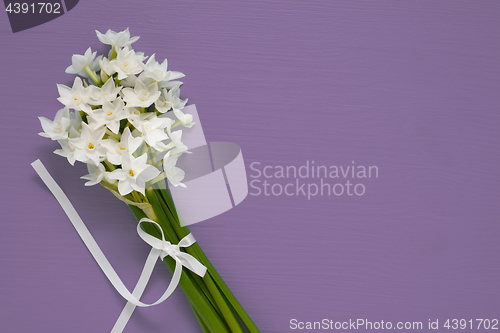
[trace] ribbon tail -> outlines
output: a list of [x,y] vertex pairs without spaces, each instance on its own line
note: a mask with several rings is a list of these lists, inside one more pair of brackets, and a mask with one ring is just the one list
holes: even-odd
[[[160,251],[154,248],[152,248],[149,254],[143,269],[140,277],[132,293],[133,296],[140,300],[141,297],[152,274],[156,261],[158,258]],[[126,325],[130,319],[136,307],[137,306],[128,301],[117,320],[110,333],[122,333]]]
[[[51,176],[43,165],[40,160],[37,160],[31,165],[52,193],[61,206],[84,243],[108,279],[120,295],[122,295],[128,302],[113,329],[112,333],[118,333],[122,331],[133,312],[136,306],[146,307],[156,305],[167,299],[173,292],[179,283],[182,272],[183,260],[191,270],[195,269],[201,272],[200,264],[206,270],[204,266],[197,262],[195,258],[186,260],[174,257],[176,264],[173,276],[166,291],[159,300],[151,304],[142,303],[139,299],[143,292],[151,274],[156,258],[164,252],[154,246],[159,246],[162,241],[150,236],[153,248],[150,253],[140,278],[132,294],[128,290],[119,277],[94,239],[67,197],[60,187]],[[183,244],[188,246],[194,242],[194,237],[185,237]],[[145,233],[140,227],[141,220],[138,227],[138,231],[141,238]],[[142,237],[146,242],[149,237]],[[146,222],[157,223],[150,220]],[[163,232],[160,227],[163,239]],[[191,257],[187,254],[184,255]]]
[[37,160],[31,165],[52,193],[65,212],[75,229],[105,275],[120,295],[130,302],[137,306],[146,307],[157,305],[167,299],[179,283],[181,273],[182,269],[178,270],[178,266],[183,267],[179,260],[175,261],[180,265],[176,265],[174,277],[170,283],[168,288],[159,300],[151,304],[146,304],[141,302],[133,295],[129,291],[123,283],[111,265],[71,203],[65,194],[48,172],[40,160]]
[[182,252],[177,254],[176,255],[182,264],[184,266],[201,277],[204,277],[205,274],[207,270],[208,269],[195,258],[189,254],[187,253]]
[[171,295],[178,285],[179,284],[182,271],[182,264],[178,259],[174,258],[176,262],[176,264],[173,276],[166,291],[165,292],[158,302],[159,303],[163,302],[165,300]]

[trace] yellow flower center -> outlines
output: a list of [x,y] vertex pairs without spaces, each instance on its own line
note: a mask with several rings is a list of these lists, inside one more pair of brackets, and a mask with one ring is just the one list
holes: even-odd
[[129,174],[132,178],[133,177],[135,176],[135,172],[133,170],[129,170]]
[[88,145],[88,149],[94,149],[95,147],[93,143],[89,143]]
[[147,90],[141,90],[138,95],[138,97],[142,100],[147,100],[149,94]]
[[81,103],[80,94],[77,92],[75,92],[72,97],[73,101],[73,102],[75,105],[79,105]]
[[124,147],[120,146],[120,150],[124,151],[125,149],[126,151],[126,147]]

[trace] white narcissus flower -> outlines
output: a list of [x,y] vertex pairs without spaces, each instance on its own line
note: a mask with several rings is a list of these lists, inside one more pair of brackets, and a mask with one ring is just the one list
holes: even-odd
[[124,97],[124,101],[126,102],[128,107],[147,107],[154,103],[158,98],[161,94],[156,83],[152,83],[146,87],[146,85],[140,80],[136,80],[134,89],[130,88],[125,88],[121,91]]
[[60,95],[60,97],[56,99],[67,107],[72,108],[76,110],[81,110],[87,113],[91,113],[92,112],[91,108],[88,103],[89,102],[90,92],[89,88],[84,88],[82,81],[79,77],[76,77],[73,84],[72,89],[66,86],[61,84],[57,84],[58,91]]
[[118,73],[118,79],[122,80],[128,77],[126,76],[137,74],[142,72],[142,61],[146,59],[142,53],[137,53],[132,49],[127,48],[129,47],[125,47],[118,51],[116,59],[110,60],[110,65],[113,70]]
[[148,60],[146,63],[141,65],[142,66],[144,71],[144,75],[149,78],[153,79],[156,81],[162,81],[166,79],[167,81],[169,75],[167,69],[167,59],[164,60],[162,64],[159,64],[155,59],[155,54],[153,54]]
[[81,72],[85,73],[85,67],[90,67],[88,68],[95,67],[95,66],[98,61],[99,60],[95,61],[97,51],[92,53],[90,46],[86,51],[84,55],[73,54],[72,59],[72,65],[71,65],[67,68],[65,72],[69,74],[80,74]]
[[85,184],[85,186],[92,186],[97,184],[101,182],[103,178],[105,173],[105,169],[103,164],[100,163],[96,166],[91,164],[87,164],[87,166],[89,174],[79,177],[82,179],[88,180]]
[[186,104],[188,100],[189,99],[181,100],[180,97],[180,89],[181,88],[177,87],[172,89],[168,92],[172,105],[172,109],[183,109]]
[[96,30],[95,31],[99,40],[104,44],[115,46],[119,48],[130,45],[139,39],[140,37],[138,36],[130,38],[129,27],[127,29],[118,33],[110,29],[104,34],[103,34]]
[[55,154],[67,158],[69,163],[70,163],[73,167],[76,160],[74,156],[75,149],[74,145],[70,144],[68,140],[58,140],[59,144],[60,144],[62,149],[58,149],[54,151]]
[[170,90],[176,88],[178,88],[184,83],[180,81],[164,81],[158,83],[159,87],[159,88],[164,89]]
[[182,130],[171,132],[168,129],[168,135],[171,140],[171,142],[167,145],[166,146],[167,150],[173,148],[173,153],[171,154],[178,153],[182,153],[187,152],[188,148],[185,144],[181,142],[182,132]]
[[110,102],[116,99],[118,94],[123,87],[116,87],[114,81],[115,80],[107,80],[105,84],[102,87],[90,86],[90,103],[94,105],[103,105],[106,100]]
[[104,180],[110,184],[117,186],[118,186],[118,180],[114,179],[111,179],[108,177],[111,172],[105,172],[104,175]]
[[151,85],[149,84],[153,83],[153,79],[149,78],[144,75],[144,72],[140,72],[139,76],[133,75],[128,76],[127,78],[121,81],[120,80],[120,85],[124,87],[129,87],[133,88],[138,80],[142,81],[142,83],[146,86]]
[[109,162],[115,165],[119,165],[122,164],[122,156],[126,154],[132,154],[136,151],[143,141],[142,137],[134,137],[131,133],[129,128],[127,126],[123,132],[120,139],[120,143],[116,140],[111,138],[102,140],[101,144],[105,147],[107,151],[106,155]]
[[[70,112],[70,127],[78,132],[80,131],[82,122],[83,122],[82,119],[80,112],[81,111],[73,111],[75,112]],[[71,132],[70,133],[69,137],[72,137]]]
[[183,113],[182,110],[177,109],[173,109],[173,112],[174,114],[184,127],[191,128],[194,124],[192,115]]
[[155,103],[155,107],[160,113],[164,113],[172,109],[183,109],[186,104],[188,100],[182,100],[179,98],[180,94],[180,89],[181,88],[177,87],[170,90],[162,89],[161,95]]
[[155,102],[155,107],[157,111],[161,113],[165,113],[170,110],[172,109],[172,104],[169,94],[168,96],[168,92],[166,89],[162,89],[161,94],[157,100]]
[[140,119],[132,124],[137,130],[142,133],[142,138],[148,145],[156,150],[161,151],[165,150],[167,147],[162,141],[169,138],[165,132],[165,128],[169,129],[173,122],[170,118],[158,118],[154,113],[150,113],[153,115],[147,117],[146,120],[142,120],[142,114]]
[[90,116],[89,114],[89,123],[94,131],[102,126],[105,126],[110,129],[113,133],[118,134],[120,126],[120,120],[127,118],[128,114],[124,109],[124,104],[122,98],[118,98],[112,102],[104,101],[103,105],[101,109],[94,110]]
[[[124,79],[120,81],[120,85],[124,87],[134,87],[137,80],[139,79],[138,76],[134,75],[129,75]],[[143,72],[141,73],[140,73],[139,77],[141,76],[144,78]],[[142,80],[140,80],[144,83],[146,81]],[[151,80],[152,81],[147,84],[149,84],[153,81]]]
[[[76,160],[74,156],[75,151],[76,147],[67,139],[63,139],[65,140],[58,140],[58,142],[61,146],[62,149],[58,149],[54,151],[55,154],[67,158],[69,163],[73,166]],[[80,133],[73,127],[72,126],[69,132],[69,138],[75,138],[79,137]]]
[[[160,171],[155,166],[148,164],[148,154],[136,157],[147,149],[152,148],[160,152],[166,152],[163,162],[165,176],[175,186],[183,186],[184,171],[175,166],[181,153],[189,153],[188,148],[182,141],[182,130],[173,131],[173,127],[180,125],[187,127],[193,126],[193,117],[182,111],[188,100],[180,100],[180,87],[183,83],[175,80],[184,77],[183,73],[168,70],[168,61],[157,62],[155,53],[148,60],[144,53],[133,50],[130,45],[140,37],[130,37],[129,29],[119,32],[108,30],[104,35],[96,30],[96,34],[101,42],[112,46],[108,57],[99,56],[89,47],[83,55],[73,54],[70,66],[66,69],[67,73],[78,74],[91,79],[94,83],[90,86],[79,77],[75,78],[71,88],[58,83],[59,101],[66,107],[58,111],[53,121],[40,116],[43,132],[39,134],[60,142],[61,148],[53,152],[67,158],[69,163],[73,165],[77,161],[86,163],[89,173],[81,178],[88,180],[84,185],[89,186],[104,181],[116,185],[121,195],[125,195],[135,190],[144,194],[146,182],[150,181],[159,175]],[[113,165],[118,168],[110,173],[106,171],[104,161],[109,166]],[[165,113],[173,110],[172,117],[158,117],[158,113]],[[145,112],[153,104],[158,112]],[[124,128],[119,125],[125,123],[126,119],[130,123]],[[98,74],[100,70],[101,80]]]
[[92,162],[96,166],[103,160],[106,155],[106,150],[101,144],[101,142],[106,130],[105,127],[103,127],[94,131],[86,124],[82,123],[81,135],[77,138],[70,138],[69,141],[70,144],[74,145],[75,149],[74,154],[75,159],[84,163]]
[[[141,115],[140,108],[136,107],[127,107],[127,106],[124,108],[127,113],[127,118],[129,122],[135,125],[135,124],[139,124],[140,122]],[[147,114],[143,114],[145,115],[149,115],[149,113]]]
[[40,122],[44,132],[40,132],[39,135],[45,137],[50,138],[53,140],[60,140],[68,138],[68,129],[71,123],[70,116],[68,108],[63,108],[58,111],[55,116],[54,121],[50,121],[50,120],[44,117],[39,117]]
[[147,164],[147,155],[146,153],[136,159],[131,154],[123,154],[123,161],[121,165],[121,169],[117,169],[108,174],[108,178],[118,180],[118,192],[123,196],[128,194],[134,190],[143,194],[145,194],[145,183],[153,179],[160,174],[160,171],[152,165]]
[[152,118],[156,118],[156,114],[153,112],[149,112],[141,113],[139,108],[135,107],[125,107],[125,108],[130,114],[127,118],[136,129],[140,127],[144,122]]
[[166,58],[160,65],[155,59],[155,54],[153,54],[148,60],[146,64],[142,64],[144,71],[144,75],[149,78],[153,79],[158,82],[164,82],[181,78],[185,76],[184,74],[180,72],[168,71],[167,68],[168,63]]
[[178,187],[176,186],[186,187],[186,185],[180,182],[185,178],[185,172],[181,169],[175,166],[177,161],[181,154],[177,154],[171,155],[171,151],[168,151],[163,160],[163,165],[164,171],[168,180],[173,186]]
[[101,69],[101,71],[103,71],[109,76],[113,75],[116,72],[111,65],[111,63],[109,59],[104,57],[101,59],[99,59],[99,66]]

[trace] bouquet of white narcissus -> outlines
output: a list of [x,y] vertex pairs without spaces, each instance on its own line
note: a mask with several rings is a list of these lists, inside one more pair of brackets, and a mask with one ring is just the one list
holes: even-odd
[[[39,135],[58,141],[61,146],[55,153],[67,158],[70,164],[80,161],[87,165],[89,173],[83,177],[87,186],[101,184],[128,205],[138,220],[146,217],[158,223],[167,241],[176,244],[191,232],[181,223],[169,192],[165,185],[164,177],[174,186],[183,186],[184,171],[175,166],[179,156],[188,152],[188,147],[182,143],[182,128],[194,126],[192,116],[182,111],[187,101],[179,99],[181,82],[176,80],[183,77],[182,73],[168,70],[166,58],[162,63],[157,63],[154,53],[149,59],[141,52],[137,52],[130,47],[139,37],[130,37],[129,29],[117,33],[109,29],[105,34],[96,31],[98,39],[103,43],[111,46],[108,57],[98,56],[89,47],[84,55],[72,55],[72,65],[65,69],[67,73],[78,74],[71,88],[58,83],[59,100],[65,107],[57,112],[53,121],[43,117],[39,117],[44,132]],[[203,278],[184,268],[179,283],[184,292],[203,332],[244,332],[243,326],[250,332],[259,331],[205,256],[199,245],[195,243],[184,250],[208,268]],[[144,231],[160,239],[161,233],[154,224],[142,223]],[[176,262],[167,255],[163,260],[173,273]]]

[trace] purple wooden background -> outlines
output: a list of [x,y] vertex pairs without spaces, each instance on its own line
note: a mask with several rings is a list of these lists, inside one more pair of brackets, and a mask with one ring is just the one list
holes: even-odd
[[[62,158],[51,153],[58,145],[36,134],[41,130],[37,116],[53,117],[59,106],[56,83],[69,84],[74,77],[64,73],[73,53],[82,54],[88,46],[104,51],[93,30],[129,30],[140,37],[135,49],[168,61],[170,69],[185,72],[182,96],[198,107],[208,141],[228,141],[240,144],[247,166],[256,161],[266,165],[303,165],[307,160],[324,165],[377,165],[380,178],[365,180],[365,196],[318,196],[309,200],[301,196],[250,196],[234,210],[192,227],[192,232],[262,332],[290,332],[290,319],[305,321],[362,319],[397,322],[438,320],[441,326],[446,319],[499,318],[500,299],[499,184],[500,3],[496,1],[341,1],[231,1],[81,1],[71,12],[41,26],[15,34],[11,33],[6,14],[0,14],[0,79],[1,113],[0,131],[2,232],[0,238],[1,296],[0,327],[2,332],[108,332],[125,304],[98,268],[59,206],[29,165],[39,157],[67,194],[125,282],[132,288],[149,250],[135,234],[135,221],[124,205],[101,187],[85,188],[79,177],[87,172],[82,164],[72,167]],[[135,312],[125,332],[200,332],[180,289],[165,304]],[[144,300],[153,301],[166,286],[168,271],[159,264]]]

